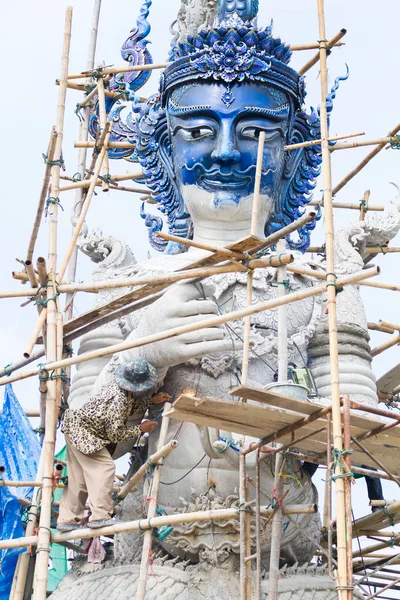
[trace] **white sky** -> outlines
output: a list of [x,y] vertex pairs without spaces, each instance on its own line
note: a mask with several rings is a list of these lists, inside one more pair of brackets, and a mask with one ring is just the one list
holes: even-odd
[[[13,3],[2,0],[0,4],[0,53],[3,58],[3,92],[1,96],[2,197],[0,289],[18,289],[19,283],[11,279],[11,271],[20,269],[15,257],[24,259],[38,200],[44,171],[42,154],[47,148],[50,131],[55,120],[58,89],[53,83],[59,75],[65,8],[69,3],[64,0],[22,0]],[[343,48],[335,50],[329,59],[330,82],[345,72],[345,62],[350,66],[350,77],[338,91],[331,123],[331,135],[365,131],[367,138],[382,137],[399,122],[398,36],[394,33],[400,17],[400,4],[395,0],[328,0],[326,4],[327,36],[331,37],[344,27],[348,30]],[[100,193],[93,201],[88,220],[89,229],[100,228],[107,234],[117,236],[129,242],[138,260],[146,258],[149,249],[145,227],[139,215],[139,196],[118,192]],[[312,43],[318,39],[316,0],[261,0],[259,23],[265,25],[273,17],[275,35],[292,44]],[[400,183],[399,163],[400,151],[384,151],[336,196],[338,201],[358,203],[367,188],[371,189],[371,204],[388,205],[395,192],[389,181]],[[103,0],[96,63],[123,65],[119,54],[121,45],[135,24],[142,0]],[[20,359],[37,317],[33,305],[20,309],[21,299],[2,300],[0,319],[0,367]],[[75,0],[74,4],[73,29],[69,72],[78,72],[86,68],[88,42],[92,18],[93,0]],[[170,42],[169,25],[175,18],[180,0],[154,0],[150,18],[152,29],[150,36],[154,63],[166,60]],[[398,293],[364,288],[363,293],[369,321],[386,320],[398,323]],[[73,111],[82,96],[71,89],[68,94],[63,149],[68,175],[76,171],[77,155],[72,143],[77,139],[79,122]],[[333,181],[337,184],[371,149],[363,148],[333,153]],[[60,198],[65,211],[59,213],[59,261],[64,254],[70,235],[69,215],[74,199],[74,192],[67,192]],[[15,391],[24,407],[36,407],[38,403],[38,382],[36,378],[14,384]],[[396,268],[396,254],[374,260],[383,270],[379,280],[399,284]],[[396,346],[374,360],[374,371],[378,377],[398,362],[399,354]],[[317,65],[307,75],[308,103],[316,107],[320,97]],[[362,480],[355,486],[355,515],[367,514],[365,484]],[[359,216],[356,211],[335,210],[335,225],[338,229]],[[88,280],[93,267],[88,258],[80,256],[78,280]],[[47,231],[42,227],[34,260],[40,255],[47,256]],[[113,173],[136,171],[135,166],[123,161],[112,161],[111,166]],[[93,297],[80,295],[76,301],[76,315],[89,309]],[[291,65],[299,68],[313,55],[313,51],[295,53]],[[159,73],[155,73],[141,93],[145,94],[156,92]],[[312,239],[313,245],[323,242],[323,219]],[[372,332],[372,347],[386,340],[386,334]],[[395,484],[385,484],[386,496],[393,499],[397,494]],[[324,474],[314,476],[317,482]]]

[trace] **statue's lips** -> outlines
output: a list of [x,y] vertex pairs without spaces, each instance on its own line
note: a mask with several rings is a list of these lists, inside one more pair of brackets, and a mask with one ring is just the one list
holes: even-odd
[[212,189],[216,189],[220,190],[221,188],[228,189],[238,189],[246,187],[251,183],[251,177],[224,176],[218,175],[220,176],[212,178],[204,176],[200,177],[200,184]]

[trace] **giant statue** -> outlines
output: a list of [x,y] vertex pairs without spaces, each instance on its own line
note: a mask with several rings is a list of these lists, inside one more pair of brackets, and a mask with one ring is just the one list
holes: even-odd
[[[262,239],[302,216],[320,172],[321,146],[315,145],[285,152],[286,145],[320,138],[319,111],[304,109],[305,81],[290,65],[291,50],[267,28],[257,25],[258,0],[183,0],[174,28],[168,66],[161,76],[159,92],[144,101],[137,93],[149,76],[149,70],[115,75],[109,89],[123,93],[128,102],[122,105],[107,97],[107,110],[113,122],[111,141],[132,141],[132,149],[110,149],[110,157],[140,163],[144,182],[158,205],[161,217],[144,204],[141,212],[155,255],[138,264],[130,247],[134,240],[121,241],[117,234],[86,233],[79,241],[80,249],[98,263],[93,279],[162,275],[183,268],[208,253],[177,242],[167,242],[156,236],[163,229],[176,236],[212,246],[226,246],[250,234],[258,141],[261,131],[265,134],[257,234]],[[230,390],[241,382],[243,321],[237,321],[226,326],[207,328],[79,365],[71,389],[69,405],[76,408],[113,375],[115,368],[127,358],[143,357],[157,367],[160,386],[175,398],[189,390],[198,397],[230,398]],[[149,598],[239,598],[238,560],[239,550],[238,520],[177,526],[165,540],[157,542],[152,567],[155,577],[149,577]],[[170,420],[169,440],[178,435],[180,447],[165,460],[158,505],[168,513],[238,506],[238,457],[234,433]],[[187,283],[176,284],[150,305],[89,333],[81,339],[80,353],[202,320],[246,306],[246,272],[212,276],[201,284]],[[358,287],[352,285],[338,295],[340,390],[361,403],[375,405],[377,400],[365,314]],[[329,353],[326,298],[319,296],[289,305],[287,315],[289,363],[311,369],[320,397],[330,399]],[[116,536],[114,555],[97,573],[86,573],[89,567],[78,561],[53,597],[58,600],[82,593],[87,598],[111,598],[113,589],[120,590],[119,598],[134,597],[140,554],[141,535],[133,533]],[[365,246],[386,243],[400,228],[399,206],[393,202],[388,215],[380,220],[357,221],[336,235],[336,271],[341,274],[356,272],[363,267]],[[277,310],[271,310],[252,317],[248,384],[262,388],[277,380]],[[311,560],[319,542],[321,524],[319,514],[304,514],[283,521],[282,560],[293,571],[292,592],[298,568]],[[134,65],[151,63],[147,39],[150,29],[148,18],[151,0],[144,1],[136,27],[122,48],[123,58]],[[284,487],[288,504],[318,503],[317,491],[299,462],[287,461]],[[271,267],[254,271],[253,302],[262,302],[277,296],[276,269]],[[146,483],[144,489],[130,495],[117,511],[120,519],[131,520],[141,517],[147,493]],[[314,221],[285,240],[299,262],[304,265]],[[317,570],[304,565],[303,572],[315,574],[296,585],[304,598],[310,588],[335,586]],[[262,491],[266,503],[273,498],[274,462],[266,459],[262,464]],[[311,278],[288,274],[287,288],[296,291],[314,285]],[[119,289],[98,292],[97,306],[124,293]],[[266,529],[262,546],[263,564],[268,568],[270,538]],[[89,126],[94,137],[99,129],[98,111],[94,110]],[[157,444],[157,431],[149,436],[147,453],[152,454]],[[336,83],[328,99],[329,114],[338,87]],[[133,442],[117,449],[119,456],[132,448]],[[255,464],[249,460],[250,476]]]

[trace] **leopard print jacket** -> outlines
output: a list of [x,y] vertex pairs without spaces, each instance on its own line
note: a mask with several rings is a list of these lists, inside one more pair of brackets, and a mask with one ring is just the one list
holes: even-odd
[[81,452],[87,455],[92,454],[106,447],[111,447],[122,441],[137,438],[141,433],[139,425],[133,426],[126,426],[127,418],[133,413],[142,412],[143,416],[151,403],[151,397],[137,399],[133,394],[121,389],[114,380],[102,387],[100,393],[92,397],[80,409],[69,409],[65,411],[61,431],[68,436],[72,445]]

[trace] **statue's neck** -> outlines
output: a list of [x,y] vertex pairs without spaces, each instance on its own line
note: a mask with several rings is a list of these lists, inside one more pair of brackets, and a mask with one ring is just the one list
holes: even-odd
[[[194,228],[194,241],[203,244],[220,247],[228,245],[250,235],[251,231],[251,222],[246,220],[234,222],[226,222],[215,220],[196,220]],[[264,239],[263,226],[260,222],[256,235]]]

